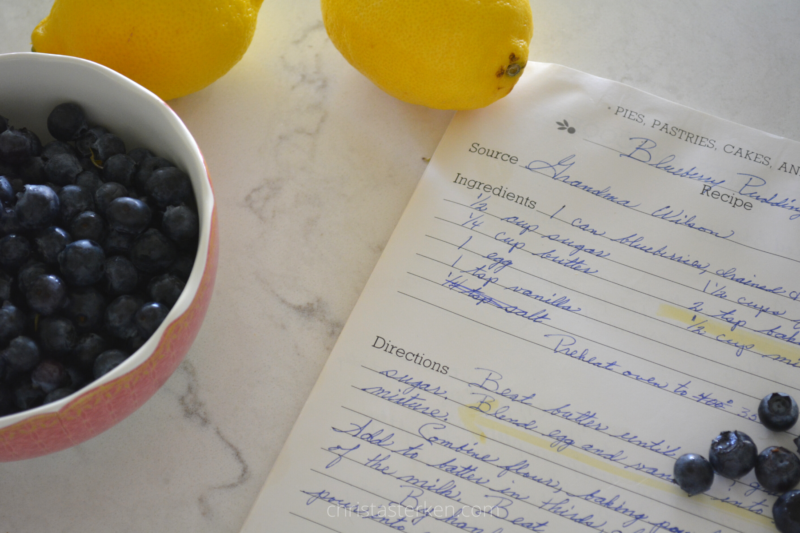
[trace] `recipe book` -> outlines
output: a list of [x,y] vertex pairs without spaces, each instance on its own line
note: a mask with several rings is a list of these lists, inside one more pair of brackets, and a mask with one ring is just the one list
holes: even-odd
[[771,508],[777,497],[758,484],[753,471],[736,481],[717,476],[709,491],[690,497],[673,482],[674,461],[685,452],[708,456],[710,441],[722,431],[741,430],[760,448],[775,444],[793,450],[797,429],[779,433],[765,429],[756,413],[760,399],[777,390],[800,398],[800,145],[678,105],[627,86],[552,64],[530,63],[512,94],[486,108],[456,113],[339,338],[247,520],[243,532],[468,532],[746,533],[775,531]]

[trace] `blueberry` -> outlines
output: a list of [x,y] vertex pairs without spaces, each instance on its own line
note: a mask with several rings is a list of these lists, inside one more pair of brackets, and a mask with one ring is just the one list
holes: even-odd
[[738,479],[747,473],[755,466],[757,454],[756,446],[750,437],[741,431],[724,431],[712,440],[709,453],[709,459],[714,471],[724,477],[731,479]]
[[794,490],[785,493],[778,498],[773,506],[772,513],[775,524],[779,532],[784,533],[800,533],[800,491]]
[[96,161],[92,160],[90,156],[79,155],[79,159],[82,165],[83,171],[88,171],[93,172],[100,176],[102,175],[102,165],[98,165]]
[[93,211],[84,211],[73,218],[69,224],[69,230],[74,240],[89,240],[97,242],[101,242],[106,232],[105,223],[102,217]]
[[91,147],[97,140],[101,136],[109,131],[99,125],[94,127],[90,128],[88,132],[75,141],[75,146],[80,155],[87,156],[87,157],[92,155]]
[[25,185],[28,185],[22,179],[12,174],[9,178],[9,182],[14,192],[16,198],[18,198],[20,194],[24,192]]
[[53,137],[61,141],[72,141],[81,137],[87,133],[89,129],[84,111],[79,105],[72,103],[62,103],[55,107],[48,116],[47,123],[48,130]]
[[136,238],[130,251],[130,256],[131,260],[136,267],[141,270],[148,273],[157,273],[165,271],[172,263],[175,259],[177,255],[175,248],[169,239],[152,227]]
[[52,275],[39,275],[28,285],[26,293],[26,300],[30,309],[44,316],[48,316],[54,314],[63,304],[67,293],[65,284],[58,276]]
[[14,403],[14,397],[13,393],[10,388],[4,385],[0,381],[0,416],[14,413],[17,409]]
[[154,199],[146,194],[137,194],[135,191],[131,193],[131,197],[135,197],[143,202],[148,205],[151,210],[153,216],[152,217],[150,225],[152,227],[160,227],[161,223],[161,219],[164,211],[155,201]]
[[52,359],[45,359],[38,364],[31,374],[31,383],[35,386],[39,388],[47,394],[59,388],[69,384],[70,378],[63,364]]
[[122,339],[129,339],[135,336],[138,332],[135,316],[144,303],[141,298],[131,295],[123,295],[118,297],[109,304],[105,312],[105,325],[107,330],[116,337]]
[[129,151],[127,155],[135,162],[137,166],[142,164],[147,158],[155,157],[153,153],[149,150],[141,147],[137,147]]
[[9,301],[5,301],[0,307],[0,345],[4,344],[13,338],[22,334],[25,326],[25,314],[22,309],[17,307]]
[[15,388],[13,392],[14,396],[14,402],[17,408],[21,410],[28,410],[42,405],[45,396],[45,392],[30,383],[22,383]]
[[105,273],[106,282],[105,287],[108,293],[115,296],[119,295],[132,293],[137,287],[139,280],[137,271],[133,264],[125,257],[120,255],[111,257],[106,260]]
[[9,300],[11,297],[11,292],[14,280],[12,276],[0,270],[0,301]]
[[87,211],[92,211],[94,207],[93,195],[88,190],[76,185],[68,185],[63,187],[58,194],[60,206],[61,221],[68,222],[73,218],[80,213]]
[[711,488],[714,478],[714,471],[710,463],[703,456],[689,453],[683,455],[677,459],[673,471],[675,483],[683,490],[691,496],[705,492]]
[[145,340],[152,335],[164,320],[169,312],[168,307],[156,302],[150,302],[143,305],[137,312],[135,316],[135,321],[140,333]]
[[94,158],[104,162],[114,155],[121,154],[125,154],[126,150],[124,142],[118,137],[112,133],[107,133],[100,134],[97,138],[91,145],[91,150]]
[[119,232],[113,230],[108,232],[103,243],[104,251],[105,249],[107,255],[126,254],[131,250],[135,236],[133,235]]
[[793,398],[787,394],[781,393],[772,393],[763,398],[758,407],[758,416],[763,425],[769,429],[776,431],[785,431],[792,427],[797,421],[800,414],[797,404]]
[[78,158],[70,154],[57,154],[49,159],[44,166],[44,170],[48,181],[63,186],[75,183],[78,175],[84,170]]
[[150,299],[165,305],[171,308],[177,301],[185,286],[185,282],[176,276],[168,273],[154,278],[150,281],[147,287],[147,293]]
[[755,470],[755,474],[758,481],[766,490],[774,492],[784,492],[793,488],[800,480],[800,459],[794,453],[782,447],[772,446],[765,449],[758,455]]
[[24,228],[30,230],[41,230],[53,224],[58,216],[60,211],[60,203],[57,194],[51,187],[44,185],[26,185],[23,193],[17,202],[15,209],[18,222]]
[[95,202],[98,213],[105,214],[107,208],[112,201],[117,198],[128,196],[128,192],[124,185],[114,182],[110,182],[102,185],[95,192]]
[[128,188],[132,186],[134,177],[137,169],[137,164],[132,158],[124,154],[117,154],[110,157],[105,163],[103,169],[103,179],[107,182],[116,182],[121,184]]
[[30,140],[30,157],[36,157],[40,156],[42,149],[42,145],[40,140],[38,136],[33,132],[23,127],[19,131]]
[[22,336],[18,336],[11,340],[7,347],[0,352],[0,356],[5,362],[8,368],[16,372],[28,372],[34,368],[40,362],[40,351],[38,346],[32,339]]
[[26,295],[30,286],[34,280],[40,276],[45,275],[50,273],[48,266],[42,262],[31,260],[20,268],[17,274],[17,280],[20,291],[23,295]]
[[173,163],[163,158],[154,156],[144,159],[141,163],[134,179],[134,183],[139,190],[144,191],[146,187],[147,182],[155,171],[162,168],[174,167]]
[[63,251],[59,254],[58,259],[62,275],[68,284],[74,286],[87,286],[99,281],[103,276],[105,264],[105,254],[101,246],[94,241],[86,240],[78,240],[67,245]]
[[17,218],[16,212],[13,207],[6,207],[0,206],[0,236],[8,235],[18,233],[24,231]]
[[75,156],[77,158],[79,155],[78,151],[66,142],[57,140],[55,140],[43,146],[40,156],[44,161],[46,161],[55,156],[61,154],[67,154]]
[[42,402],[45,404],[51,403],[65,398],[74,393],[76,389],[69,387],[64,387],[53,390],[47,394]]
[[163,216],[161,226],[163,233],[184,249],[192,249],[196,248],[199,231],[199,223],[197,215],[193,210],[185,205],[167,207]]
[[56,195],[61,191],[62,186],[51,182],[46,182],[44,185],[48,187],[53,190]]
[[78,340],[71,354],[71,360],[76,364],[83,368],[91,368],[95,360],[99,354],[107,350],[109,346],[105,338],[96,333],[88,333],[81,336]]
[[98,174],[90,170],[83,170],[76,178],[75,184],[87,190],[94,196],[96,192],[104,183]]
[[8,179],[4,176],[0,176],[0,203],[8,205],[15,200],[15,194],[11,184]]
[[45,168],[45,162],[39,155],[28,159],[18,166],[19,176],[24,184],[44,184],[48,179]]
[[82,168],[84,172],[88,171],[97,172],[99,176],[102,169],[102,164],[94,159],[93,161],[91,157],[82,156],[82,154],[79,158]]
[[37,235],[34,240],[36,250],[45,263],[56,264],[58,255],[72,240],[69,234],[61,228],[56,226],[51,226]]
[[192,268],[194,268],[194,255],[182,254],[184,255],[179,255],[175,262],[170,265],[168,272],[173,275],[178,277],[184,280],[188,280],[190,275],[192,274]]
[[106,299],[100,291],[93,287],[85,287],[69,291],[67,303],[64,309],[64,314],[74,323],[75,327],[78,332],[87,332],[96,329],[102,324],[106,303]]
[[21,162],[33,155],[33,148],[31,140],[25,133],[19,130],[10,127],[0,134],[0,161],[12,164],[16,164]]
[[151,218],[151,210],[149,206],[142,201],[128,197],[119,197],[109,203],[105,213],[110,229],[123,233],[138,234],[145,230],[149,225]]
[[113,349],[101,353],[97,358],[93,366],[93,374],[95,379],[99,378],[112,370],[128,358],[129,354],[121,350]]
[[0,267],[4,268],[10,271],[15,271],[23,265],[32,254],[32,247],[27,238],[15,234],[13,235],[8,235],[0,239]]
[[191,202],[193,198],[192,186],[188,175],[176,167],[168,167],[155,170],[145,184],[145,190],[157,203],[161,207]]
[[144,336],[138,331],[137,334],[129,339],[125,340],[125,347],[132,353],[138,350],[148,339],[148,337]]
[[40,346],[44,353],[58,357],[62,357],[68,355],[74,348],[78,339],[78,335],[74,325],[69,319],[61,317],[48,317],[39,321],[39,336]]
[[91,378],[86,369],[68,363],[65,367],[69,375],[70,379],[68,387],[74,390],[78,390],[90,382]]

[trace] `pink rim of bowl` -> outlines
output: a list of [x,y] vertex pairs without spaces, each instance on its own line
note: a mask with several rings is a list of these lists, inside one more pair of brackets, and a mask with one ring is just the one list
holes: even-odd
[[188,351],[199,330],[210,300],[217,268],[218,238],[215,203],[210,180],[201,152],[186,126],[165,102],[143,87],[110,69],[90,61],[71,57],[36,53],[0,54],[0,114],[7,117],[11,125],[31,129],[46,143],[52,139],[47,131],[46,118],[53,107],[63,102],[76,102],[84,108],[90,123],[103,126],[121,137],[129,148],[144,147],[170,160],[190,175],[196,197],[200,222],[200,239],[194,266],[183,293],[157,331],[145,344],[118,367],[67,398],[30,410],[0,418],[0,461],[12,461],[36,457],[62,450],[88,440],[119,422],[138,408],[158,390],[174,371]]

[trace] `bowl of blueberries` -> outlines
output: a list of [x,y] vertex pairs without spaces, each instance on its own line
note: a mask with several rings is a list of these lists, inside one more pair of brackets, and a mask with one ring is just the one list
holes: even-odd
[[35,53],[0,54],[0,461],[22,460],[58,451],[92,438],[126,417],[150,398],[177,368],[198,333],[210,300],[216,272],[218,243],[214,196],[201,152],[187,128],[166,103],[136,83],[101,65],[77,58]]

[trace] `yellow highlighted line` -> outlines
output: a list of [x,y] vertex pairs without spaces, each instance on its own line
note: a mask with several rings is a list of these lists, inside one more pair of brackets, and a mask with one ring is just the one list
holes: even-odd
[[800,348],[768,336],[764,334],[754,333],[738,327],[731,331],[734,325],[723,320],[713,319],[686,309],[666,304],[661,304],[657,312],[658,316],[670,319],[692,327],[691,331],[704,336],[710,337],[731,345],[735,349],[744,349],[751,350],[772,358],[780,357],[781,362],[800,363]]

